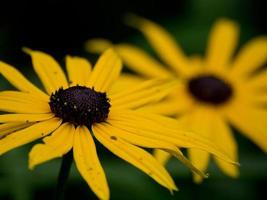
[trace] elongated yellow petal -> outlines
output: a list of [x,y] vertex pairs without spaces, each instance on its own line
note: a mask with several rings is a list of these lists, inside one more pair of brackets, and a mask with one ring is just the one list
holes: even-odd
[[0,99],[0,110],[3,111],[7,112],[24,113],[49,113],[51,112],[49,106],[35,105],[27,102],[13,101],[8,100]]
[[91,65],[89,61],[83,58],[70,56],[67,56],[66,59],[66,65],[69,78],[70,85],[80,85],[85,86],[89,79],[91,70]]
[[154,156],[156,159],[157,160],[163,165],[166,165],[170,158],[171,158],[171,154],[166,152],[167,151],[160,150],[158,149],[154,151]]
[[220,19],[222,20],[217,21],[212,29],[208,45],[207,53],[206,58],[206,67],[217,71],[229,66],[229,63],[235,50],[238,40],[239,32],[239,28],[237,24],[231,21],[224,19]]
[[181,162],[189,168],[191,168],[194,173],[195,171],[195,174],[193,174],[197,177],[206,178],[208,178],[208,175],[204,174],[203,171],[202,171],[193,165],[192,162],[189,161],[183,154],[179,149],[180,153],[176,155],[175,155]]
[[164,78],[173,76],[166,68],[165,66],[158,62],[158,61],[141,49],[132,45],[128,44],[119,44],[114,46],[116,51],[122,59],[124,64],[128,66],[131,69],[139,74],[146,76],[144,77],[154,78],[158,78],[162,77]]
[[157,140],[153,138],[149,138],[145,136],[139,135],[129,129],[128,131],[119,128],[119,124],[117,127],[117,122],[112,120],[113,121],[106,121],[109,123],[103,124],[99,124],[96,126],[110,133],[111,137],[111,139],[115,140],[118,138],[120,138],[134,145],[141,146],[147,148],[158,148],[173,149],[175,148],[173,144],[165,142],[166,141]]
[[252,40],[245,45],[241,50],[234,62],[230,74],[232,77],[241,76],[247,76],[252,72],[261,67],[266,63],[267,59],[267,37],[259,37]]
[[[176,120],[158,115],[154,115],[149,113],[137,111],[111,110],[109,117],[109,121],[113,120],[117,121],[117,126],[122,129],[127,131],[131,130],[139,134],[144,136],[153,138],[174,144],[180,147],[191,148],[195,148],[203,150],[213,154],[221,159],[225,160],[227,162],[237,164],[233,161],[219,148],[208,140],[192,132],[186,131],[180,131],[181,127]],[[184,128],[181,129],[184,130]]]
[[[190,127],[190,131],[191,130],[199,134],[205,138],[213,139],[212,134],[216,134],[213,131],[211,121],[213,118],[213,112],[207,109],[203,108],[197,108],[199,109],[195,109],[192,113],[188,114],[187,120],[184,120],[184,126],[186,127]],[[192,163],[198,168],[202,171],[205,172],[208,166],[209,160],[210,157],[208,152],[202,150],[196,149],[189,149],[189,157]],[[196,176],[194,176],[194,180],[197,182],[201,182],[202,181],[202,177]]]
[[143,82],[145,79],[139,76],[128,73],[122,73],[118,79],[115,82],[112,86],[109,91],[109,94],[114,94],[119,93],[130,88],[135,87]]
[[15,87],[20,90],[24,92],[29,92],[33,93],[42,97],[46,97],[47,99],[47,95],[45,93],[40,90],[23,76],[17,69],[5,63],[0,61],[0,74],[1,74]]
[[229,121],[236,127],[240,130],[242,131],[242,133],[256,144],[265,152],[267,152],[267,131],[266,133],[267,127],[267,112],[258,108],[248,107],[248,105],[245,109],[240,102],[238,105],[234,105],[229,109],[227,109],[226,115]]
[[23,92],[15,91],[1,91],[0,94],[0,98],[3,99],[19,99],[21,101],[29,101],[37,103],[44,103],[48,104],[49,100],[49,97],[47,96],[42,96],[44,97],[38,96],[35,95],[35,94]]
[[45,114],[4,114],[0,115],[0,123],[13,122],[21,122],[25,123],[32,122],[37,122],[42,121],[53,118],[55,114],[49,113]]
[[8,135],[9,134],[14,132],[25,128],[32,125],[34,123],[24,123],[18,122],[20,123],[10,123],[0,124],[0,140],[4,137]]
[[262,93],[251,92],[249,96],[248,94],[248,98],[252,103],[253,101],[254,106],[255,105],[259,104],[258,105],[262,104],[262,105],[267,103],[267,95],[266,91],[262,91]]
[[[206,70],[204,65],[205,65],[204,59],[202,58],[203,57],[197,54],[195,54],[191,56],[188,59],[188,66],[189,64],[187,71],[186,69],[187,77],[185,77],[187,80],[191,78],[189,77],[194,77],[199,74],[202,74],[207,72],[210,73],[210,70]],[[203,71],[204,70],[206,71]]]
[[0,92],[0,99],[13,100],[21,101],[22,102],[31,102],[35,104],[48,104],[49,100],[49,97],[47,96],[41,96],[43,97],[36,95],[32,93],[23,92],[13,91],[7,91],[9,90]]
[[[223,149],[229,156],[231,158],[235,161],[238,161],[238,152],[237,145],[229,127],[223,120],[220,116],[216,115],[215,114],[212,122],[213,122],[214,131],[213,132],[214,136],[213,136],[215,143]],[[232,177],[236,177],[239,175],[239,171],[237,166],[231,165],[221,160],[219,160],[215,158],[215,160],[222,171],[228,175]]]
[[38,96],[34,95],[35,94],[21,92],[9,91],[3,91],[5,92],[0,92],[0,110],[8,112],[23,113],[51,113],[50,108],[48,102],[48,98],[46,101]]
[[175,87],[174,92],[167,96],[166,98],[159,102],[153,103],[151,103],[143,107],[139,108],[139,110],[140,110],[151,113],[160,114],[167,116],[175,116],[188,111],[193,103],[191,98],[187,95],[187,91],[184,91],[185,88],[182,86],[177,86],[179,87]]
[[166,96],[174,89],[177,84],[177,82],[176,81],[172,81],[160,80],[156,79],[158,80],[153,80],[145,81],[144,83],[140,84],[137,86],[119,93],[114,95],[110,95],[110,98],[113,106],[117,108],[137,108],[147,104],[150,103],[156,102],[160,100]]
[[[197,168],[204,172],[206,171],[209,163],[210,155],[209,153],[201,150],[195,149],[189,149],[188,152],[189,158],[193,165],[197,166]],[[196,183],[201,183],[203,179],[201,176],[197,175],[193,175],[193,178]]]
[[166,115],[171,116],[176,115],[180,111],[179,107],[179,103],[178,101],[168,100],[164,100],[158,103],[150,104],[149,104],[145,106],[140,108],[140,110],[147,112],[149,112],[153,113]]
[[108,200],[109,198],[109,190],[107,182],[104,171],[102,167],[98,158],[96,149],[95,144],[91,135],[88,129],[84,126],[80,127],[77,127],[75,134],[74,145],[73,149],[75,162],[78,169],[80,173],[92,190],[98,197],[99,199],[104,200]]
[[112,47],[114,47],[112,43],[108,40],[103,38],[93,38],[95,39],[91,39],[87,41],[86,40],[85,46],[85,50],[86,50],[91,53],[95,53],[100,54],[102,53],[106,50]]
[[131,15],[126,19],[127,24],[134,27],[141,31],[148,40],[163,61],[171,67],[178,73],[187,74],[187,70],[190,66],[188,65],[188,61],[182,50],[178,45],[173,37],[165,30],[162,27],[155,23],[146,19],[137,16]]
[[173,190],[177,190],[177,189],[171,177],[168,173],[154,158],[154,157],[142,149],[130,144],[119,138],[114,139],[111,134],[99,126],[95,126],[94,125],[93,130],[95,136],[99,141],[101,143],[108,149],[116,155],[143,171],[160,184],[165,187],[172,191]]
[[48,94],[50,94],[55,91],[62,87],[65,88],[68,86],[67,80],[63,71],[60,66],[56,61],[56,60],[49,55],[45,53],[38,51],[34,51],[24,47],[24,51],[31,56],[33,64],[34,69],[37,74],[41,80]]
[[38,144],[34,146],[29,154],[29,169],[33,169],[38,165],[55,158],[61,157],[65,154],[70,151],[73,145],[73,138],[75,130],[74,125],[73,125],[69,123],[64,123],[49,136],[45,137],[43,140],[44,144]]
[[29,143],[35,140],[45,136],[49,134],[59,127],[61,123],[61,120],[57,118],[54,118],[49,120],[37,123],[29,127],[19,131],[13,133],[8,135],[0,140],[0,155],[8,151],[23,145],[27,143]]
[[131,132],[131,130],[127,131],[124,130],[116,127],[116,122],[113,121],[109,124],[98,124],[97,126],[103,130],[110,133],[111,135],[111,139],[115,140],[118,138],[125,140],[125,141],[135,145],[147,148],[152,148],[163,149],[168,152],[169,155],[173,155],[174,156],[184,163],[189,169],[203,177],[205,177],[205,175],[192,165],[183,155],[179,149],[172,144],[170,143],[159,140],[152,138],[147,138],[149,137],[139,135],[134,132]]
[[125,65],[134,71],[146,77],[155,78],[164,77],[164,78],[173,76],[166,68],[166,67],[159,62],[140,48],[136,46],[129,44],[124,43],[122,44],[115,44],[113,45],[110,41],[103,39],[93,39],[86,42],[86,49],[90,52],[97,53],[101,53],[107,49],[111,47],[113,47],[119,55]]
[[113,49],[108,49],[101,55],[94,68],[92,72],[89,80],[87,84],[87,86],[92,87],[94,87],[96,91],[106,92],[111,86],[115,80],[119,77],[122,66],[121,60],[120,59]]
[[255,91],[265,89],[267,88],[267,70],[265,69],[251,77],[250,77],[244,81],[243,85],[247,85],[245,86],[247,87],[253,91],[253,90]]

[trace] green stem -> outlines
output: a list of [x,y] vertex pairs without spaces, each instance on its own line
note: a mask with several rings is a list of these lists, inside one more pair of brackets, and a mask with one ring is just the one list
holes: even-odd
[[64,196],[64,192],[66,185],[67,181],[70,171],[73,160],[73,153],[74,152],[70,151],[68,153],[64,155],[62,161],[60,171],[59,173],[57,186],[55,199],[58,200],[62,200]]

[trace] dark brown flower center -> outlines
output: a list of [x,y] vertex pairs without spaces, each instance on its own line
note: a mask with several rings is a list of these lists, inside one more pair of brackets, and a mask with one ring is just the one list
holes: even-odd
[[51,95],[49,104],[51,110],[57,117],[62,118],[64,122],[68,122],[72,123],[76,126],[80,125],[84,125],[90,128],[94,122],[95,123],[103,122],[107,119],[109,112],[110,104],[108,99],[106,93],[103,93],[95,91],[94,88],[89,88],[81,86],[75,86],[65,89],[61,88]]
[[188,89],[191,94],[199,101],[212,104],[217,105],[227,102],[233,94],[233,90],[231,86],[228,83],[221,79],[215,76],[211,75],[202,75],[204,76],[199,76],[191,79],[188,84]]

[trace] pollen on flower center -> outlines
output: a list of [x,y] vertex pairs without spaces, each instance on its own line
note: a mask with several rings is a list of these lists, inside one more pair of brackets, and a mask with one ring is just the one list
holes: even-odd
[[74,124],[75,126],[80,125],[84,125],[90,128],[94,122],[95,123],[103,122],[107,119],[109,112],[110,104],[108,99],[106,93],[103,93],[95,91],[94,88],[89,88],[81,86],[75,86],[65,89],[61,88],[55,92],[51,95],[49,104],[51,110],[57,117],[61,118],[65,122],[69,122]]
[[232,95],[233,95],[233,91],[232,87],[228,83],[221,79],[216,77],[213,75],[202,75],[204,76],[199,76],[191,79],[188,84],[188,89],[191,94],[192,95],[199,101],[216,105],[224,103],[229,100]]

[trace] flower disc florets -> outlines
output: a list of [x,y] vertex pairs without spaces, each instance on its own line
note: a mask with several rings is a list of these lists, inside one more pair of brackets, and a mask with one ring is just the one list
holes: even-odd
[[208,103],[216,105],[224,103],[230,99],[230,98],[233,94],[233,90],[231,86],[223,80],[212,75],[202,75],[204,76],[199,76],[194,78],[189,81],[188,85],[188,89],[191,94],[192,95],[198,100],[202,102]]
[[84,125],[90,128],[94,122],[95,123],[103,122],[107,119],[109,112],[110,104],[108,99],[106,93],[98,92],[93,89],[82,86],[74,86],[66,89],[61,88],[51,95],[49,104],[52,112],[55,113],[56,117],[62,118],[64,122],[68,122],[72,123],[76,126],[80,125]]

